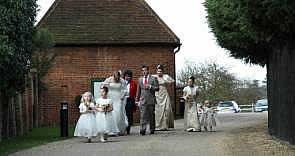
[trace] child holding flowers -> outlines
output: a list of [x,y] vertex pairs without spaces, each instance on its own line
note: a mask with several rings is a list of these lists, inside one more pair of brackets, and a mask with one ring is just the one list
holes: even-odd
[[100,141],[102,142],[106,142],[107,138],[107,134],[112,133],[119,133],[119,130],[117,126],[113,117],[113,104],[112,99],[108,99],[107,96],[108,91],[108,87],[104,86],[102,86],[100,90],[101,96],[101,98],[97,99],[96,102],[96,109],[97,111],[96,116],[97,134],[101,135],[100,136]]
[[92,94],[90,93],[92,92],[85,92],[82,96],[80,105],[79,106],[80,112],[81,114],[79,119],[76,125],[74,136],[84,137],[88,138],[88,143],[90,143],[92,137],[96,136],[96,129],[95,110],[95,106]]

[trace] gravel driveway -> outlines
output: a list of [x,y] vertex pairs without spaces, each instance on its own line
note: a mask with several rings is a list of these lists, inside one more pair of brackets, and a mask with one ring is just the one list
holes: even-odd
[[[216,132],[190,132],[190,133],[183,131],[183,120],[175,120],[175,129],[170,131],[156,131],[156,134],[152,135],[141,136],[138,134],[139,130],[139,126],[132,127],[132,134],[128,136],[114,137],[109,138],[109,142],[105,143],[99,143],[98,138],[93,139],[93,143],[86,143],[86,138],[75,138],[57,142],[51,143],[15,153],[10,156],[55,156],[53,155],[62,156],[97,156],[101,155],[120,156],[198,156],[196,155],[205,156],[219,156],[238,155],[240,154],[233,154],[232,149],[228,149],[230,147],[234,148],[236,145],[228,146],[229,138],[234,138],[234,135],[239,136],[238,129],[254,126],[260,123],[265,123],[267,120],[267,113],[238,113],[236,114],[218,114],[219,124]],[[235,130],[235,134],[231,132]]]

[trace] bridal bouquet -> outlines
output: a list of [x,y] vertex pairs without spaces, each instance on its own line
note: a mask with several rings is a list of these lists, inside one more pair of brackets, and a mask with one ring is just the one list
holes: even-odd
[[190,103],[194,102],[194,96],[190,94],[188,96],[187,94],[186,100]]
[[98,111],[103,112],[109,112],[113,110],[113,109],[110,104],[99,104],[98,109]]

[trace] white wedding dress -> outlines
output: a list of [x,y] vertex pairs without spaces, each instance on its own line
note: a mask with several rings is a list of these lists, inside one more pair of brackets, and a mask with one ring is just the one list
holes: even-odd
[[[111,134],[115,134],[119,133],[119,131],[114,119],[113,115],[113,111],[109,112],[96,112],[96,118],[97,134],[105,134],[103,133]],[[107,99],[99,98],[96,102],[97,104],[102,105],[113,104],[111,99]]]
[[108,86],[109,90],[108,94],[108,98],[112,99],[113,103],[113,115],[115,122],[116,125],[117,123],[117,126],[120,132],[119,131],[119,135],[124,135],[126,131],[127,125],[128,127],[128,122],[125,109],[125,104],[122,100],[126,91],[126,89],[125,84],[123,79],[121,79],[119,83],[116,83],[114,82],[112,77],[106,79],[104,83],[110,84]]
[[[89,108],[83,103],[82,102],[79,106],[80,112],[81,114],[75,128],[74,135],[74,136],[78,136],[81,137],[81,136],[89,138],[96,136],[96,124],[95,113],[86,113],[86,112]],[[95,107],[94,103],[90,103],[90,108],[92,109],[96,108]]]

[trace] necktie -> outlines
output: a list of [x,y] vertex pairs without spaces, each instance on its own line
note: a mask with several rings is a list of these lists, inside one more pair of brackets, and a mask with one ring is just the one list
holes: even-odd
[[144,84],[145,87],[147,84],[147,77],[145,77]]

